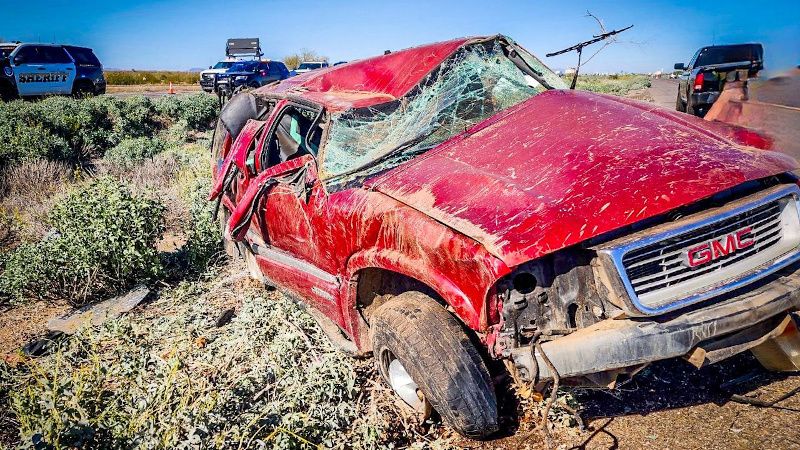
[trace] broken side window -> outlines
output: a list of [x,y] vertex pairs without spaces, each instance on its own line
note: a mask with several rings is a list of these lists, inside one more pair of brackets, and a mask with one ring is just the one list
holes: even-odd
[[532,55],[522,55],[524,60],[549,86],[544,85],[520,69],[507,55],[506,41],[495,40],[469,45],[462,48],[444,62],[410,93],[401,99],[371,107],[351,110],[333,115],[328,139],[324,149],[320,176],[337,184],[391,168],[437,145],[501,111],[525,100],[552,87],[563,88],[563,82]]

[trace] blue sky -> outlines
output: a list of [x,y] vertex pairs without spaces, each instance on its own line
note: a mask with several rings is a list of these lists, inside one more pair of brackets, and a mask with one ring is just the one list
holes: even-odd
[[648,3],[627,0],[613,1],[534,2],[489,0],[435,1],[236,1],[178,0],[174,1],[94,0],[46,1],[0,0],[0,38],[28,41],[61,42],[92,46],[107,68],[168,69],[183,70],[211,65],[223,54],[225,40],[230,37],[260,37],[266,57],[279,58],[303,48],[313,49],[334,61],[355,59],[381,53],[386,49],[397,49],[460,36],[503,33],[512,37],[555,69],[575,65],[575,54],[545,59],[544,54],[584,40],[599,32],[596,22],[585,16],[587,10],[602,18],[608,29],[636,25],[584,67],[586,72],[669,70],[674,62],[687,61],[698,47],[712,43],[763,42],[767,69],[773,71],[800,64],[800,1],[666,1]]

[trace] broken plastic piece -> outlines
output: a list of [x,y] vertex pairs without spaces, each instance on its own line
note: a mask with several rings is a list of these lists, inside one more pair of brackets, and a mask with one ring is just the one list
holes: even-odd
[[124,295],[112,298],[96,304],[84,307],[59,318],[48,319],[47,326],[49,330],[62,332],[66,334],[73,334],[79,329],[87,325],[99,326],[106,321],[117,317],[131,310],[141,302],[149,294],[150,289],[141,285],[136,287]]

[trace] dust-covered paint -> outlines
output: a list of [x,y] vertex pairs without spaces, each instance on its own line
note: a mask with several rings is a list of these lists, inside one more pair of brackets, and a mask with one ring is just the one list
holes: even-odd
[[[416,280],[434,290],[471,329],[485,331],[500,318],[488,309],[494,284],[519,264],[712,195],[747,181],[790,171],[798,166],[791,158],[740,145],[736,129],[684,117],[637,102],[582,92],[549,89],[465,128],[432,149],[382,173],[332,189],[319,175],[319,160],[310,154],[249,174],[241,157],[255,145],[256,156],[269,149],[267,134],[287,99],[299,99],[324,109],[322,153],[331,134],[330,118],[357,108],[375,108],[408,96],[449,58],[466,45],[498,39],[493,37],[456,40],[414,48],[305,74],[255,91],[256,96],[278,104],[261,124],[253,123],[234,140],[218,139],[235,150],[221,152],[240,172],[222,197],[222,204],[231,211],[255,210],[247,231],[236,236],[249,244],[268,246],[314,268],[313,272],[279,259],[256,255],[258,265],[269,280],[321,310],[363,349],[357,301],[359,274],[365,269],[381,269]],[[275,183],[254,206],[246,203],[269,177],[281,177],[295,184]],[[284,176],[302,170],[302,177]],[[214,173],[218,184],[223,172]]]

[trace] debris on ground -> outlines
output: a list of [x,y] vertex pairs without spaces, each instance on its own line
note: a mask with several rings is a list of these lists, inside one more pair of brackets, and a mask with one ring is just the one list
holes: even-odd
[[59,331],[69,335],[73,334],[82,327],[89,325],[98,326],[108,320],[116,318],[125,313],[130,311],[145,299],[151,290],[145,286],[140,285],[123,295],[119,296],[97,303],[88,305],[70,313],[64,316],[50,319],[47,323],[47,328],[52,331]]

